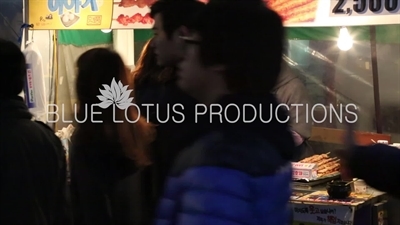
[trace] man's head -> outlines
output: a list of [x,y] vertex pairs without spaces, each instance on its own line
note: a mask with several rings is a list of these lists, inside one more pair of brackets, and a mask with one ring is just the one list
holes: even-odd
[[193,30],[191,36],[186,38],[186,54],[179,68],[180,74],[179,86],[185,91],[201,101],[207,95],[227,92],[232,93],[261,94],[269,93],[274,86],[281,69],[284,34],[282,21],[277,13],[265,7],[261,0],[245,0],[217,1],[211,0],[203,12],[199,14],[190,26]]
[[179,38],[184,28],[193,16],[195,14],[204,8],[205,4],[196,0],[160,0],[151,5],[151,16],[155,21],[153,29],[155,35],[153,44],[157,57],[158,64],[162,66],[174,66],[182,59],[184,52],[182,47],[183,43]]
[[0,97],[6,98],[11,97],[17,96],[23,90],[24,84],[26,77],[26,65],[25,58],[19,47],[12,42],[2,39],[0,39],[0,92]]

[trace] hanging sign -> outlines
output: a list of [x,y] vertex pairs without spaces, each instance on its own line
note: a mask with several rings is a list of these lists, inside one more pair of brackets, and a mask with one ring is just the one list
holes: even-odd
[[[153,27],[154,21],[150,16],[150,6],[157,0],[29,0],[29,23],[34,25],[34,29],[53,29],[57,30],[64,29],[149,29]],[[400,24],[399,12],[400,4],[400,0],[263,0],[266,5],[280,14],[286,27],[350,26],[376,25],[391,24]],[[200,1],[208,4],[209,0],[200,0]]]
[[113,6],[113,0],[29,0],[29,23],[34,25],[33,29],[53,29],[57,30],[70,29],[102,29],[109,28],[112,20]]
[[112,18],[111,29],[150,29],[153,27],[154,21],[150,16],[150,6],[157,0],[114,0],[113,16]]
[[335,1],[331,1],[330,10],[330,16],[333,17],[343,16],[347,17],[362,16],[374,16],[391,15],[399,11],[400,4],[400,0],[337,0]]
[[[399,10],[400,6],[400,0],[263,0],[266,5],[275,11],[281,16],[286,27],[315,27],[338,26],[356,26],[373,25],[396,24],[400,24]],[[208,2],[208,0],[201,0],[204,2]],[[351,19],[347,18],[351,15]]]
[[349,206],[333,205],[304,204],[300,204],[292,203],[293,212],[293,216],[294,224],[316,224],[320,225],[324,224],[337,225],[353,225],[354,215],[353,208]]
[[29,0],[29,19],[29,23],[34,25],[33,29],[44,30],[50,29],[57,30],[80,29],[148,29],[153,27],[153,20],[150,16],[150,6],[157,0]]
[[264,0],[270,8],[280,14],[286,27],[315,27],[338,26],[356,26],[375,25],[396,24],[400,24],[399,10],[400,8],[400,0],[289,0]]
[[321,2],[314,0],[293,0],[289,1],[285,0],[263,0],[270,8],[274,10],[279,14],[280,14],[283,20],[286,25],[300,23],[304,22],[309,23],[314,22],[317,16],[318,6]]

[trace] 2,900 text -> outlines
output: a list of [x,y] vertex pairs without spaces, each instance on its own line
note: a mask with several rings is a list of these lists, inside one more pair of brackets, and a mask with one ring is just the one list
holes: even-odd
[[351,15],[353,11],[357,13],[358,14],[364,14],[368,12],[368,11],[373,13],[376,14],[380,13],[384,10],[385,10],[390,13],[396,13],[399,9],[400,4],[400,0],[353,0],[353,4],[352,8],[350,7],[345,8],[347,4],[347,0],[337,0],[337,4],[333,7],[332,12],[334,14],[347,14]]

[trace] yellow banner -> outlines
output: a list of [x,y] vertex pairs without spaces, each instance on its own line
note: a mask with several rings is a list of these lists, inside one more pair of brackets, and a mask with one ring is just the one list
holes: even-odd
[[29,17],[28,19],[29,23],[34,25],[33,29],[47,29],[52,30],[63,29],[61,30],[70,29],[109,29],[111,26],[113,10],[114,5],[113,0],[29,0],[28,10],[29,12]]

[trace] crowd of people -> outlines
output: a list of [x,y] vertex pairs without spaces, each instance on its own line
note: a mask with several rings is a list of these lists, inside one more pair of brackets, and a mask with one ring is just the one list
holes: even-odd
[[[284,75],[288,70],[282,62],[284,47],[284,29],[280,16],[265,6],[261,0],[212,0],[207,4],[194,0],[160,0],[151,5],[151,16],[154,20],[154,36],[146,45],[134,71],[127,70],[119,54],[107,48],[95,48],[83,53],[77,61],[76,88],[80,121],[73,135],[69,159],[71,171],[71,183],[67,183],[65,154],[59,139],[47,125],[33,120],[22,98],[18,96],[23,89],[26,76],[25,57],[13,42],[0,39],[0,139],[0,224],[31,224],[56,225],[67,224],[198,225],[257,224],[286,225],[290,223],[290,207],[292,173],[291,162],[303,155],[302,149],[311,132],[311,126],[282,123],[275,117],[267,124],[257,119],[250,123],[222,121],[195,121],[194,106],[199,102],[207,105],[218,104],[224,107],[232,103],[241,106],[246,104],[278,108],[279,102],[307,101],[307,95],[288,94],[280,89],[296,82],[292,75]],[[399,196],[400,178],[400,151],[381,145],[359,147],[355,145],[350,128],[346,141],[348,148],[339,153],[351,173],[384,191]],[[93,108],[85,106],[98,103],[98,90],[114,79],[135,90],[131,94],[138,105],[156,104],[161,108],[141,108],[142,116],[135,124],[127,121],[138,117],[138,110],[132,106],[126,112],[117,110],[115,115],[112,107],[92,112]],[[185,104],[185,121],[181,123],[157,123],[157,116],[168,114],[167,104]],[[392,183],[377,182],[380,178],[378,174],[365,173],[373,166],[379,167],[381,172],[391,177]],[[81,119],[88,113],[101,123]],[[283,108],[275,110],[283,117],[290,113]],[[262,110],[269,119],[270,110]],[[245,116],[231,113],[232,118]],[[115,117],[122,122],[114,123]],[[247,116],[253,111],[246,111]]]

